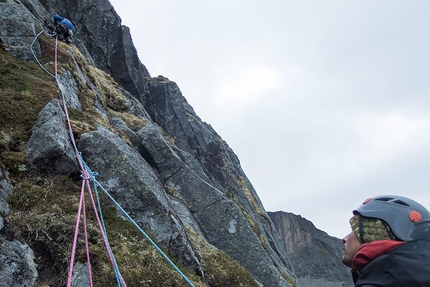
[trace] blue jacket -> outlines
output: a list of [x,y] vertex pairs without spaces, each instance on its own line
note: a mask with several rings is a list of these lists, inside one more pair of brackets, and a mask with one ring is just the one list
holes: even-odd
[[54,20],[56,27],[59,24],[61,24],[66,26],[72,30],[73,34],[75,34],[75,27],[72,22],[68,19],[64,17],[58,15],[54,15]]

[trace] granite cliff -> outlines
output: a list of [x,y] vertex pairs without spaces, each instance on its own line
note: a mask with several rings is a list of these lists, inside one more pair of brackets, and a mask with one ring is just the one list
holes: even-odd
[[291,261],[301,286],[315,287],[319,286],[332,287],[353,286],[349,268],[343,265],[339,259],[342,257],[342,244],[340,239],[328,235],[327,233],[316,228],[313,223],[298,215],[286,212],[279,211],[277,212],[267,212],[279,233],[283,245]]
[[[290,258],[276,228],[243,170],[237,157],[225,141],[206,123],[201,120],[187,102],[176,83],[162,76],[152,77],[139,59],[128,29],[107,0],[0,0],[0,179],[0,272],[4,286],[65,286],[82,180],[84,176],[75,149],[91,169],[99,182],[120,206],[115,206],[107,195],[100,195],[107,233],[123,277],[128,286],[188,286],[185,282],[135,229],[120,211],[125,210],[133,219],[183,271],[195,286],[301,286]],[[95,286],[114,286],[115,277],[97,229],[96,216],[91,216],[91,207],[87,207],[89,251],[92,256],[92,269]],[[59,44],[49,34],[53,29],[52,14],[59,14],[73,19],[77,29],[73,45]],[[80,239],[72,286],[88,286],[89,279],[85,259],[84,242]],[[51,75],[58,71],[57,80],[61,93],[52,77],[36,63],[35,58]],[[69,110],[66,115],[62,102],[63,97]],[[75,147],[70,140],[71,135],[76,141]],[[53,60],[57,54],[58,63]]]

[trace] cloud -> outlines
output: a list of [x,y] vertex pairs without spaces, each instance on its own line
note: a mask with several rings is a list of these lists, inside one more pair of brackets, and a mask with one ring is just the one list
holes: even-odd
[[212,100],[214,104],[218,105],[233,104],[235,107],[240,106],[248,106],[253,104],[258,101],[264,100],[268,95],[271,90],[275,90],[280,87],[281,83],[280,77],[276,71],[269,67],[252,67],[248,68],[239,66],[237,69],[220,80],[216,91]]
[[373,158],[375,161],[390,156],[398,156],[399,151],[407,151],[414,147],[414,142],[422,139],[423,136],[422,131],[426,129],[430,126],[430,121],[429,117],[421,118],[412,118],[400,113],[396,111],[392,111],[388,113],[374,113],[361,115],[356,121],[356,125],[357,131],[360,135],[362,141],[363,149],[362,155],[367,158]]
[[242,166],[268,211],[282,210],[300,214],[315,223],[317,227],[339,237],[349,231],[348,220],[353,209],[366,198],[379,194],[399,194],[417,199],[430,209],[430,151],[430,85],[428,79],[430,75],[430,38],[425,36],[430,25],[430,2],[426,0],[406,1],[374,1],[366,0],[355,2],[332,0],[321,2],[305,0],[301,1],[270,0],[263,2],[236,1],[200,2],[196,0],[139,2],[132,0],[111,0],[126,25],[130,25],[132,35],[142,61],[153,75],[161,74],[176,82],[187,99],[201,118],[213,126],[239,157]]

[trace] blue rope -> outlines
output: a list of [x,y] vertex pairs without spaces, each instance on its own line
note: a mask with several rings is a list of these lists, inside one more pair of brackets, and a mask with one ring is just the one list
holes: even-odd
[[[116,279],[119,287],[123,286],[121,279],[121,275],[119,270],[118,265],[113,252],[110,246],[106,229],[104,221],[98,193],[97,186],[93,180],[94,185],[94,189],[96,197],[99,215],[101,220],[103,232],[104,232],[106,240],[108,243],[109,248],[108,252],[110,253],[113,260],[114,274],[115,272]],[[94,178],[94,176],[92,173],[92,178]]]
[[[32,42],[30,46],[30,49],[34,57],[39,65],[45,72],[51,76],[51,77],[56,78],[56,76],[49,72],[40,62],[35,54],[34,49],[33,51],[33,46],[35,42],[40,35],[46,31],[43,30],[39,33],[38,33]],[[49,35],[51,34],[46,33],[47,35],[51,36],[53,35]]]
[[90,174],[91,178],[95,185],[98,185],[109,198],[118,208],[128,219],[144,236],[151,244],[162,256],[174,269],[189,285],[190,286],[194,287],[193,283],[192,283],[168,257],[157,245],[144,231],[130,216],[120,205],[92,175],[93,173],[85,163],[84,162],[84,166],[87,172]]

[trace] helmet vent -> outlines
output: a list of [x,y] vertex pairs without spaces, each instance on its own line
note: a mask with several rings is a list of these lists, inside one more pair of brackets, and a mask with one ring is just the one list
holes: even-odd
[[375,198],[375,200],[382,201],[389,201],[393,199],[392,197],[381,197],[379,198]]
[[398,204],[406,206],[410,206],[410,205],[403,201],[399,199],[396,199],[392,197],[383,197],[379,198],[374,199],[376,200],[383,201],[388,202],[388,201]]
[[400,204],[406,206],[411,206],[403,201],[399,200],[394,200],[396,201],[392,201],[398,204]]

